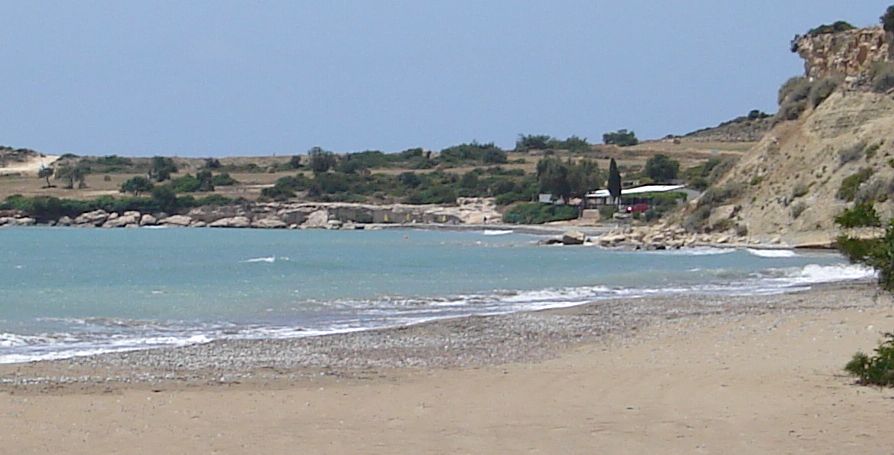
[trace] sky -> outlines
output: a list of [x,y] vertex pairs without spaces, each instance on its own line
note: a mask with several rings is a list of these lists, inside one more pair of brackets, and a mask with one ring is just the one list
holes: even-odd
[[342,152],[369,150],[397,151],[418,146],[433,150],[474,140],[512,147],[519,134],[578,135],[599,143],[603,133],[626,127],[642,138],[657,138],[714,125],[756,109],[775,113],[777,88],[788,78],[803,73],[803,62],[788,50],[791,37],[820,24],[844,19],[858,26],[874,25],[891,1],[791,0],[624,0],[414,0],[238,1],[216,0],[166,1],[40,1],[0,2],[0,144],[35,149],[46,153],[206,156],[296,154],[315,146]]

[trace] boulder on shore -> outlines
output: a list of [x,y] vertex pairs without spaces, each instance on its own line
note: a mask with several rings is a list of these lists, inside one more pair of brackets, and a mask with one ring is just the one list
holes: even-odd
[[87,225],[100,226],[108,219],[110,215],[102,209],[83,213],[74,219],[73,223],[77,225]]
[[188,227],[192,222],[192,218],[188,216],[180,215],[174,215],[164,219],[159,223],[173,226]]
[[112,218],[111,216],[103,225],[103,227],[108,228],[117,228],[124,227],[128,225],[134,225],[139,223],[142,215],[138,212],[132,211],[128,211],[122,215]]
[[155,217],[149,214],[143,214],[139,222],[140,227],[141,226],[152,226],[157,225],[158,221]]
[[251,227],[255,228],[274,229],[283,229],[288,227],[287,223],[277,218],[262,218],[264,219],[259,219],[251,223]]
[[329,214],[327,210],[318,210],[311,213],[303,224],[302,226],[308,228],[327,228],[329,219]]
[[245,228],[251,226],[251,221],[249,218],[242,216],[237,216],[233,217],[223,218],[209,224],[208,227],[217,228]]
[[581,232],[577,231],[570,231],[563,234],[562,239],[563,245],[583,245],[586,240],[586,235]]

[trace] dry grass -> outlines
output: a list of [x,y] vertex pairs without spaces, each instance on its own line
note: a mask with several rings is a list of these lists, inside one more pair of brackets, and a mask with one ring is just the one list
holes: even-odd
[[[611,158],[616,159],[621,168],[634,169],[641,168],[650,157],[658,153],[666,154],[681,162],[681,168],[694,166],[714,157],[739,157],[751,147],[752,143],[716,143],[689,141],[685,140],[678,144],[666,141],[645,142],[633,147],[595,146],[591,152],[573,154],[566,152],[558,152],[554,154],[562,159],[587,157],[596,160],[603,169],[607,169]],[[36,172],[28,171],[0,176],[0,200],[15,193],[30,196],[42,195],[74,199],[89,199],[105,195],[118,195],[121,184],[128,179],[141,174],[126,173],[92,174],[86,178],[87,188],[69,190],[62,188],[62,182],[50,180],[56,188],[44,188],[45,181],[36,177]],[[248,199],[256,199],[263,188],[271,186],[281,177],[295,175],[295,171],[249,173],[231,172],[230,175],[241,183],[231,187],[217,187],[215,193],[229,197],[242,197]],[[287,163],[291,156],[261,156],[257,157],[231,157],[219,158],[220,164],[238,166],[253,163],[264,169]],[[537,162],[544,156],[543,152],[509,154],[510,163],[500,166],[506,169],[521,169],[528,173],[535,172]],[[204,158],[175,158],[180,170],[174,177],[188,173],[194,174],[204,166]],[[374,170],[375,173],[394,175],[409,171],[420,173],[434,172],[439,169],[425,169],[386,168]],[[474,166],[441,169],[447,172],[462,174],[474,170]],[[135,158],[134,161],[149,160],[146,158]]]

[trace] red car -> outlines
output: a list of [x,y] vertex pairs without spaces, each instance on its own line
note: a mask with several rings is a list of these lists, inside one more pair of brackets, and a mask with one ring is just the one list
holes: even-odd
[[626,213],[643,213],[649,210],[649,203],[637,203],[626,207]]

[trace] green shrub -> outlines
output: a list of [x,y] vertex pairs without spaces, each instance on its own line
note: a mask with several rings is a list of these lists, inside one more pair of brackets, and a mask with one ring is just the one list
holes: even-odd
[[894,33],[894,5],[887,7],[885,14],[881,16],[880,21],[882,25],[884,30],[889,33]]
[[712,187],[703,193],[698,202],[698,207],[715,207],[730,199],[734,198],[741,194],[744,190],[743,185],[731,182],[721,187]]
[[188,174],[171,180],[170,185],[171,189],[176,193],[187,193],[198,192],[202,185],[200,180],[191,174]]
[[861,185],[870,179],[873,174],[873,170],[870,168],[863,168],[856,173],[843,179],[843,180],[836,195],[838,199],[849,201],[853,201]]
[[863,157],[866,147],[866,142],[860,141],[839,151],[839,161],[841,165],[845,164],[849,162],[855,161]]
[[886,92],[894,87],[894,62],[876,62],[871,66],[868,74],[873,90],[877,92]]
[[668,156],[661,154],[657,154],[647,160],[644,170],[645,174],[655,182],[668,182],[676,179],[679,171],[680,164],[678,161],[670,159]]
[[639,141],[633,131],[629,131],[625,129],[622,129],[617,131],[603,134],[603,143],[608,144],[617,145],[622,147],[638,145]]
[[457,193],[455,189],[446,185],[436,185],[436,186],[412,193],[407,199],[406,202],[412,204],[452,204],[456,203]]
[[793,219],[795,219],[799,218],[802,213],[807,209],[807,205],[802,202],[798,202],[800,203],[794,204],[791,208],[791,214]]
[[602,220],[612,219],[613,216],[618,210],[616,206],[607,205],[599,208],[598,211]]
[[894,290],[894,242],[894,222],[889,222],[885,230],[884,236],[880,238],[863,239],[849,238],[845,236],[839,236],[837,243],[838,249],[852,262],[860,263],[871,267],[877,271],[879,283],[882,288],[889,291]]
[[850,362],[845,366],[845,370],[852,375],[857,377],[861,384],[867,385],[886,386],[894,386],[894,333],[886,333],[883,340],[875,350],[874,356],[869,356],[861,352],[856,353]]
[[812,29],[808,31],[807,36],[816,36],[824,34],[829,34],[838,33],[855,29],[856,27],[849,23],[845,21],[837,21],[832,24],[824,24]]
[[872,202],[856,204],[853,208],[848,209],[835,217],[835,223],[845,228],[866,227],[881,227],[881,222]]
[[799,101],[806,100],[809,96],[811,89],[811,83],[805,76],[797,76],[789,79],[779,88],[777,100],[779,105],[781,106],[787,101]]
[[810,105],[814,108],[818,107],[825,100],[836,90],[843,80],[837,77],[827,77],[814,82],[811,86],[809,96]]
[[802,183],[797,183],[793,189],[792,195],[792,199],[796,199],[804,196],[809,193],[809,186]]
[[504,221],[511,224],[541,224],[549,222],[576,219],[578,216],[578,208],[574,206],[536,203],[522,203],[510,208],[503,216]]
[[122,183],[120,188],[120,192],[125,193],[131,193],[138,197],[142,193],[150,192],[154,186],[148,178],[140,176],[136,176]]
[[439,155],[439,160],[444,163],[451,165],[459,165],[472,163],[491,164],[502,164],[507,162],[507,157],[506,152],[502,150],[493,143],[482,144],[474,141],[470,143],[453,146],[442,150]]
[[213,176],[212,181],[213,186],[230,186],[235,185],[239,183],[236,179],[232,178],[229,173],[224,172]]
[[550,143],[554,139],[548,135],[527,135],[521,134],[516,142],[516,151],[541,150],[545,150],[550,148]]

